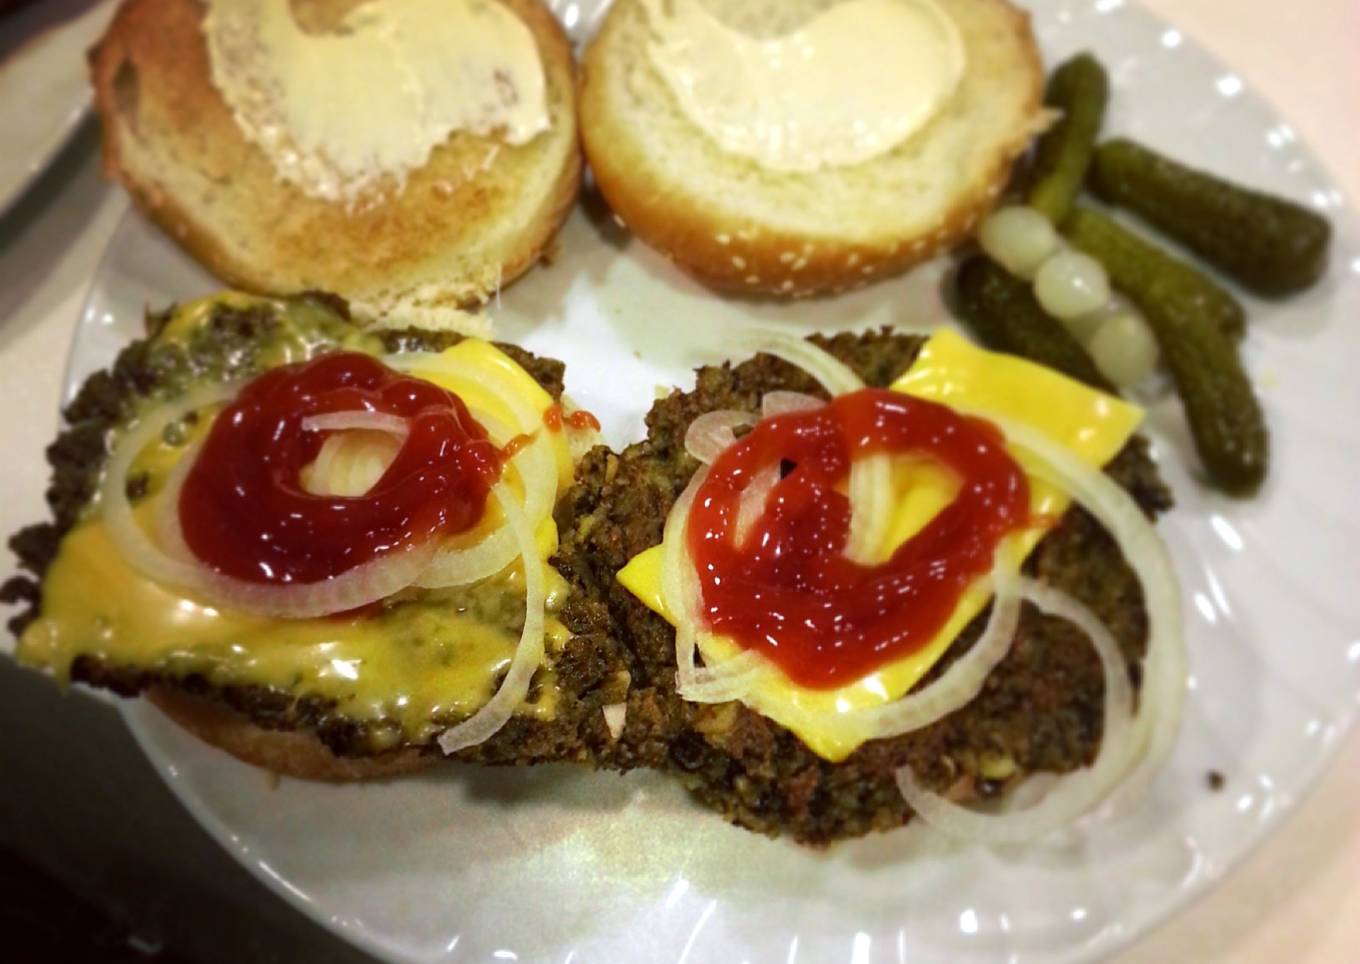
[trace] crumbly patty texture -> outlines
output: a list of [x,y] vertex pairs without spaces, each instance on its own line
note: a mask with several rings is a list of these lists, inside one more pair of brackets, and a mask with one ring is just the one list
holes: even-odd
[[[42,578],[58,552],[62,537],[75,525],[98,486],[111,432],[146,400],[174,397],[190,383],[204,379],[235,380],[261,371],[261,353],[280,317],[266,306],[243,308],[217,306],[207,324],[186,340],[156,341],[174,310],[147,316],[148,337],[129,344],[109,369],[92,374],[63,413],[65,427],[46,453],[53,473],[47,496],[53,519],[21,530],[8,543],[28,575],[16,576],[0,589],[0,601],[22,604],[8,625],[17,635],[37,616],[41,604]],[[332,701],[268,686],[215,684],[200,674],[177,675],[86,655],[74,659],[70,678],[131,697],[153,688],[206,699],[264,730],[310,732],[336,756],[357,758],[392,753],[391,742],[374,740],[379,731],[391,733],[394,723],[357,720],[338,711]],[[622,699],[628,679],[617,674],[624,661],[617,643],[600,634],[586,634],[570,640],[554,660],[558,701],[553,722],[515,717],[494,738],[460,756],[498,764],[590,758],[589,745],[609,742],[599,706]],[[462,339],[459,334],[413,329],[377,332],[388,351],[442,350]],[[498,345],[555,397],[562,395],[563,363],[538,357],[510,345]],[[307,295],[316,310],[333,312],[337,332],[350,324],[344,302],[324,295]],[[541,691],[535,685],[528,698],[536,701]],[[421,752],[435,752],[433,745],[423,745]]]
[[[688,703],[675,692],[674,630],[620,585],[614,575],[632,556],[660,542],[666,515],[699,464],[684,451],[684,435],[694,416],[720,408],[758,412],[762,394],[779,389],[825,394],[805,373],[763,354],[744,364],[701,369],[694,392],[672,394],[656,403],[647,417],[648,437],[617,455],[598,447],[578,469],[577,484],[557,510],[562,542],[556,564],[576,590],[563,618],[570,629],[623,640],[631,679],[625,729],[618,742],[606,745],[600,763],[616,768],[651,767],[674,774],[705,804],[747,829],[816,844],[900,826],[911,814],[896,786],[893,773],[907,763],[934,789],[961,800],[993,797],[1024,773],[1069,771],[1093,760],[1102,729],[1103,679],[1096,655],[1081,632],[1026,605],[1013,649],[972,703],[931,727],[899,737],[868,742],[842,763],[831,763],[814,754],[794,734],[736,702],[714,705]],[[1110,627],[1124,652],[1136,683],[1148,623],[1139,584],[1111,539],[1086,512],[1074,508],[1037,548],[1025,566],[1028,573],[1084,602]],[[912,363],[921,339],[886,332],[813,339],[855,369],[870,386],[887,386]],[[1152,517],[1172,503],[1140,439],[1133,440],[1106,469]],[[933,679],[976,640],[985,621],[985,612],[968,627],[928,679]]]

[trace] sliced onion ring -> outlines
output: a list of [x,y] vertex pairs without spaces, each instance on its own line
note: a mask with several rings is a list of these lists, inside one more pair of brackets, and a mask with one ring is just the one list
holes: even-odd
[[[512,392],[497,392],[497,397],[510,412],[514,426],[506,426],[483,411],[472,412],[496,444],[504,446],[517,434],[529,435],[534,439],[510,460],[520,475],[525,495],[523,509],[531,528],[535,528],[550,516],[556,500],[558,480],[556,458],[547,432],[543,432],[543,416],[529,403]],[[416,584],[422,588],[441,588],[470,584],[498,573],[513,561],[517,551],[512,533],[503,527],[472,547],[444,550]],[[426,369],[476,384],[486,384],[486,372],[459,359],[432,352],[406,352],[385,356],[382,360],[393,369],[407,373]]]
[[[1100,651],[1107,670],[1106,729],[1096,764],[1088,771],[1063,778],[1059,789],[1025,817],[989,835],[994,840],[1024,840],[1060,826],[1099,803],[1120,783],[1131,789],[1147,780],[1168,754],[1178,728],[1186,681],[1186,660],[1181,632],[1179,591],[1166,549],[1132,497],[1112,481],[1030,426],[988,412],[979,414],[998,425],[1011,443],[1028,450],[1047,463],[1034,473],[1072,495],[1112,535],[1142,584],[1150,624],[1138,713],[1135,717],[1123,660],[1107,629],[1077,602],[1027,580],[1017,582],[1026,598],[1082,627]],[[700,470],[667,519],[663,561],[663,594],[668,609],[682,622],[677,632],[677,679],[685,698],[696,699],[697,673],[706,673],[706,696],[742,699],[759,673],[732,661],[698,671],[694,663],[700,608],[696,578],[682,537],[694,496],[706,473]],[[927,725],[971,699],[948,671],[935,685],[884,706],[857,711],[871,719],[877,736],[893,736]],[[843,365],[809,343],[788,335],[762,333],[753,340],[754,346],[800,366],[834,393],[861,387],[844,378]],[[931,813],[953,813],[953,804],[925,794],[906,770],[898,776],[904,793],[929,823]],[[1018,599],[1005,591],[1005,576],[999,583],[993,574],[995,597],[988,629],[1018,619]],[[855,486],[852,472],[852,499],[870,506],[869,516],[883,519],[882,483],[860,470],[866,480]],[[996,665],[1008,650],[1015,626],[1007,635],[998,631],[978,655],[979,665]],[[970,819],[965,832],[972,833],[975,821],[1007,820],[966,812]],[[969,676],[985,680],[989,668],[978,677],[975,665]]]
[[739,546],[744,544],[751,530],[763,515],[771,494],[781,479],[781,470],[779,465],[773,464],[763,468],[756,473],[741,494],[734,533],[735,543]]
[[862,565],[872,565],[879,561],[877,552],[886,521],[890,516],[892,508],[892,459],[888,453],[872,453],[853,459],[850,469],[849,488],[851,511],[847,541],[844,552],[846,557]]
[[761,399],[762,417],[768,417],[795,412],[806,411],[822,407],[827,404],[825,400],[809,394],[782,390],[775,390],[764,394]]
[[[442,588],[469,585],[495,575],[510,565],[519,554],[516,538],[508,526],[502,525],[471,546],[442,549],[416,583],[420,588]],[[531,528],[536,529],[551,513],[556,500],[558,479],[556,462],[548,435],[541,431],[509,460],[519,474],[524,496],[522,510]],[[494,443],[504,447],[517,432],[493,417],[481,412],[473,412]]]
[[[190,558],[176,558],[157,547],[138,523],[126,493],[130,469],[137,456],[164,433],[168,426],[199,409],[228,400],[239,390],[239,385],[223,385],[196,391],[147,415],[116,444],[108,460],[100,491],[100,508],[112,539],[129,562],[146,576],[250,614],[281,618],[309,618],[355,609],[382,599],[408,587],[429,563],[435,548],[433,540],[386,554],[322,582],[304,585],[272,585],[256,584],[225,576]],[[170,479],[178,484],[157,497],[177,505],[179,488],[188,472],[188,466]]]
[[602,714],[608,731],[612,740],[617,740],[622,734],[626,726],[627,702],[618,703],[606,704],[602,706]]
[[1062,777],[1040,804],[1015,814],[985,815],[959,808],[922,789],[908,770],[899,771],[898,780],[905,797],[925,822],[948,834],[992,844],[1029,841],[1067,824],[1100,803],[1121,783],[1126,793],[1139,791],[1169,754],[1179,724],[1186,688],[1186,659],[1180,621],[1180,594],[1168,554],[1136,501],[1101,471],[1093,470],[1035,428],[1003,417],[987,415],[1005,434],[1009,443],[1032,452],[1043,464],[1030,470],[1072,495],[1114,538],[1142,586],[1149,627],[1137,716],[1127,719],[1120,712],[1121,691],[1130,690],[1122,657],[1109,632],[1086,608],[1048,587],[1026,581],[1022,591],[1040,607],[1069,620],[1084,631],[1100,653],[1106,678],[1105,729],[1097,759],[1089,769]]
[[302,429],[309,432],[362,430],[383,432],[404,437],[409,433],[408,420],[401,416],[367,410],[353,410],[330,412],[309,416],[303,419],[301,425]]
[[[868,564],[874,557],[882,520],[891,502],[891,463],[888,457],[869,456],[855,459],[851,467],[850,490],[852,513],[850,531],[845,550],[847,557],[862,564]],[[850,393],[865,388],[863,380],[844,363],[810,341],[787,332],[761,328],[743,334],[739,340],[747,347],[773,355],[803,370],[834,395]],[[777,398],[776,405],[785,399]]]
[[1136,722],[1137,737],[1147,748],[1138,772],[1130,775],[1128,786],[1131,793],[1149,780],[1171,751],[1179,727],[1186,688],[1188,670],[1181,618],[1181,597],[1175,571],[1165,545],[1133,497],[1101,471],[1092,469],[1043,433],[1026,424],[1003,416],[985,415],[1003,431],[1008,442],[1037,456],[1040,463],[1029,470],[1068,493],[1109,532],[1140,581],[1149,625]]
[[980,813],[954,803],[920,785],[909,767],[902,768],[895,774],[900,790],[917,815],[931,828],[952,837],[992,845],[1027,843],[1066,827],[1098,805],[1125,779],[1142,749],[1133,721],[1133,693],[1123,655],[1111,632],[1087,607],[1068,595],[1028,579],[1019,580],[1021,595],[1052,615],[1068,620],[1087,635],[1100,658],[1105,682],[1103,733],[1098,755],[1090,768],[1061,778],[1038,803],[1025,808],[997,814]]
[[696,660],[700,597],[694,567],[685,545],[685,530],[695,494],[707,476],[707,466],[700,468],[681,495],[667,518],[663,546],[662,593],[666,607],[676,618],[677,691],[683,698],[696,702],[716,703],[729,701],[747,692],[771,667],[758,652],[747,651],[713,667],[697,667]]
[[492,490],[517,541],[524,572],[525,598],[525,623],[509,669],[501,685],[491,699],[470,718],[444,731],[437,739],[441,748],[447,755],[481,743],[501,729],[525,699],[534,674],[541,664],[544,653],[545,599],[545,580],[533,532],[525,515],[504,482],[497,484]]
[[734,339],[743,347],[773,355],[806,372],[833,395],[849,393],[865,387],[863,381],[844,363],[810,341],[785,331],[762,327],[747,330]]
[[686,433],[684,444],[687,452],[695,459],[710,466],[736,440],[733,428],[753,425],[757,418],[751,413],[733,410],[716,410],[699,415],[692,421]]
[[695,683],[695,656],[699,598],[693,566],[687,561],[684,543],[689,514],[696,494],[708,474],[708,467],[701,465],[675,503],[665,522],[663,540],[662,593],[664,605],[676,623],[677,690],[683,694]]

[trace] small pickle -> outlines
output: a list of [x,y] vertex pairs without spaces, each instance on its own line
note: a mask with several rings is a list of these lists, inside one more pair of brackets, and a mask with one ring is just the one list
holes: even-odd
[[1100,146],[1090,176],[1092,189],[1105,201],[1127,207],[1210,262],[1255,293],[1278,297],[1304,289],[1318,280],[1326,270],[1331,232],[1329,223],[1314,212],[1287,200],[1245,188],[1180,164],[1131,141],[1117,138]]
[[1105,70],[1092,55],[1084,53],[1065,61],[1051,76],[1045,96],[1046,105],[1062,113],[1061,119],[1038,141],[1025,202],[1049,217],[1055,224],[1061,222],[1081,189],[1089,168],[1108,99],[1109,85]]
[[1029,284],[1011,275],[1004,269],[980,254],[969,259],[959,268],[956,280],[958,309],[963,319],[985,344],[992,349],[1028,358],[1101,390],[1116,395],[1116,389],[1102,376],[1088,353],[1062,323],[1047,315],[1039,305]]
[[1117,286],[1139,306],[1152,329],[1180,395],[1197,449],[1212,480],[1227,492],[1247,496],[1260,487],[1266,473],[1269,448],[1264,416],[1233,342],[1226,337],[1198,287],[1186,284],[1184,275],[1176,271],[1164,272],[1138,259],[1139,247],[1152,248],[1101,213],[1075,206],[1061,227],[1072,245],[1103,260]]
[[1097,258],[1105,267],[1115,287],[1128,293],[1149,289],[1155,282],[1177,288],[1184,297],[1197,303],[1199,310],[1228,338],[1235,341],[1245,335],[1246,313],[1236,298],[1193,266],[1172,256],[1157,246],[1093,209],[1079,206],[1073,209],[1060,229],[1075,246]]

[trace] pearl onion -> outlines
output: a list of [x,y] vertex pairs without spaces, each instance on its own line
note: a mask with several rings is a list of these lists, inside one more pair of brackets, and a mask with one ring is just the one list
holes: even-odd
[[1119,388],[1126,389],[1138,384],[1148,377],[1156,368],[1160,353],[1154,334],[1145,319],[1135,312],[1124,312],[1106,320],[1087,343],[1088,350],[1101,373]]
[[1110,299],[1094,311],[1067,319],[1061,319],[1063,324],[1076,339],[1085,345],[1106,322],[1120,315],[1131,313],[1135,315],[1139,313],[1135,305],[1118,292],[1112,292]]
[[1092,312],[1085,313],[1076,317],[1065,319],[1059,319],[1062,323],[1075,338],[1084,345],[1110,320],[1118,314],[1119,310],[1107,305]]
[[1058,249],[1059,241],[1053,225],[1045,215],[1030,207],[1014,206],[1001,209],[984,220],[979,230],[978,239],[983,250],[1010,273],[1022,279],[1031,279],[1038,267]]
[[1104,305],[1110,298],[1110,286],[1107,273],[1099,261],[1081,252],[1063,251],[1046,260],[1039,269],[1034,280],[1035,295],[1046,312],[1060,319],[1073,319],[1094,311]]

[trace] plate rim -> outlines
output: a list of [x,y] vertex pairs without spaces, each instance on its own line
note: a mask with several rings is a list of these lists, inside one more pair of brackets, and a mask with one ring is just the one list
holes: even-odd
[[[93,94],[89,87],[84,61],[79,61],[77,69],[82,85],[80,95],[69,104],[62,119],[28,158],[23,173],[8,186],[0,189],[0,219],[11,212],[27,195],[73,138],[93,109]],[[30,38],[30,43],[41,39],[49,44],[60,34],[69,33],[77,37],[89,33],[88,41],[92,43],[105,28],[105,16],[110,17],[119,0],[96,0],[84,11],[67,21],[47,28],[48,37]],[[51,53],[38,52],[35,56],[45,60],[52,57]]]

